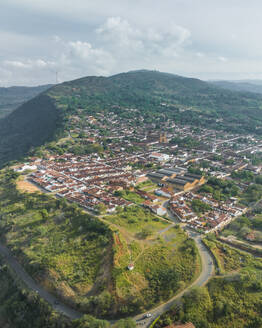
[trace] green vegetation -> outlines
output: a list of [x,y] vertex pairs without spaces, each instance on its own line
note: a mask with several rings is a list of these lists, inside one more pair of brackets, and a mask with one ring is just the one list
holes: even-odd
[[136,204],[140,204],[144,202],[146,200],[141,197],[141,196],[134,192],[126,190],[122,190],[124,191],[119,191],[115,192],[115,195],[123,198]]
[[219,200],[226,200],[230,198],[231,197],[236,197],[239,193],[240,191],[234,181],[228,180],[219,179],[214,177],[210,177],[208,180],[207,184],[203,185],[200,189],[200,193],[201,192],[211,193],[214,199]]
[[101,292],[105,289],[106,281],[98,278],[100,271],[107,262],[107,258],[111,248],[111,232],[103,223],[91,217],[74,205],[70,205],[65,202],[46,195],[37,193],[29,194],[21,193],[16,190],[15,180],[17,175],[11,171],[3,171],[0,176],[0,194],[1,238],[18,257],[28,272],[50,291],[59,293],[65,301],[83,306],[86,301],[86,297],[95,284],[97,289]]
[[40,146],[49,140],[53,140],[61,131],[63,124],[63,117],[62,113],[55,105],[53,100],[46,95],[42,94],[31,100],[20,107],[3,120],[0,120],[0,167],[2,166],[11,160],[18,159],[28,153],[32,147]]
[[216,86],[234,91],[252,92],[255,93],[262,93],[262,86],[254,81],[247,81],[249,82],[243,81],[233,81],[235,82],[227,81],[213,81],[212,84],[216,85]]
[[169,222],[161,220],[149,211],[137,206],[131,206],[123,209],[119,208],[118,213],[105,217],[106,220],[112,223],[120,226],[126,229],[130,232],[134,234],[139,234],[144,227],[150,230],[154,233],[162,229],[166,228],[169,224]]
[[[19,175],[13,171],[3,170],[0,174],[0,190],[1,242],[6,244],[17,257],[28,272],[48,290],[57,294],[67,303],[83,312],[92,314],[101,318],[113,316],[126,315],[142,311],[170,297],[190,283],[199,273],[200,267],[197,249],[193,241],[189,239],[179,227],[173,227],[168,221],[160,219],[147,210],[137,206],[128,207],[123,209],[119,208],[117,213],[113,215],[106,215],[101,221],[85,213],[74,204],[69,204],[62,199],[57,199],[46,194],[36,193],[20,193],[16,188],[17,179]],[[134,263],[134,270],[128,270],[129,263]]]
[[[85,315],[81,319],[73,321],[52,310],[52,308],[35,293],[26,289],[15,275],[3,262],[0,258],[0,286],[1,290],[0,297],[0,323],[1,327],[16,328],[44,328],[42,327],[55,328],[61,327],[66,328],[109,328],[110,326],[109,322],[97,319],[89,315]],[[121,327],[132,328],[132,321],[127,319],[118,325],[118,323],[115,324],[115,328]]]
[[195,199],[191,202],[191,206],[194,212],[198,214],[204,213],[209,211],[211,210],[211,206],[204,202],[200,200],[196,199]]
[[170,142],[171,144],[175,144],[181,147],[188,148],[190,149],[199,147],[200,143],[200,142],[196,140],[192,137],[186,137],[182,138],[178,137],[176,137],[170,140]]
[[[200,267],[197,249],[193,241],[187,238],[184,232],[178,227],[171,227],[167,230],[169,223],[161,220],[142,208],[133,206],[120,211],[115,215],[104,217],[115,231],[114,238],[114,260],[113,277],[116,290],[116,294],[121,300],[122,305],[119,305],[119,312],[123,314],[130,313],[142,312],[162,301],[166,300],[171,297],[180,290],[185,288],[199,273]],[[134,265],[133,270],[127,270],[130,264]]]
[[228,274],[224,277],[218,277],[214,278],[208,283],[206,287],[192,289],[182,297],[182,304],[174,306],[173,308],[161,316],[154,326],[156,328],[161,328],[176,322],[186,323],[191,322],[198,328],[225,328],[229,327],[246,328],[260,328],[262,324],[262,285],[261,281],[262,263],[261,259],[255,259],[251,256],[234,250],[226,246],[222,246],[215,241],[208,240],[214,252],[224,266],[225,271],[240,270],[236,273]]
[[246,156],[251,159],[252,166],[253,165],[257,165],[262,164],[262,153],[260,152],[254,154],[248,153],[247,152]]
[[158,188],[157,184],[153,182],[149,179],[148,180],[138,184],[139,185],[136,185],[135,189],[147,192],[151,192]]
[[214,238],[206,237],[203,241],[209,249],[210,249],[216,260],[216,263],[218,267],[218,273],[221,274],[229,273],[233,271],[237,271],[242,268],[249,266],[260,267],[262,261],[258,260],[254,260],[253,256],[247,253],[230,247],[225,244],[218,241]]
[[252,172],[247,170],[243,170],[239,171],[233,171],[231,174],[231,176],[232,178],[240,180],[244,182],[252,182],[256,184],[262,184],[262,175],[256,175]]
[[240,239],[245,240],[247,240],[248,236],[252,231],[252,238],[254,242],[262,242],[262,214],[258,214],[253,217],[247,217],[243,216],[239,218],[233,222],[223,230],[223,235],[226,236],[233,235]]
[[254,184],[250,184],[242,195],[241,199],[241,203],[242,203],[245,205],[249,205],[258,201],[262,198],[262,185]]
[[231,173],[231,177],[235,179],[239,179],[247,182],[254,182],[255,178],[255,176],[253,172],[245,170],[242,170],[238,171],[234,171]]
[[94,144],[82,145],[78,143],[75,143],[69,150],[70,152],[76,155],[85,155],[93,153],[97,153],[100,154],[102,153],[104,149],[103,148],[100,144]]
[[[1,166],[12,160],[18,159],[26,154],[33,148],[40,146],[61,136],[65,136],[65,132],[75,128],[75,124],[69,123],[69,116],[76,115],[80,122],[85,116],[105,112],[113,112],[123,119],[134,118],[134,112],[123,110],[127,108],[136,108],[145,121],[137,120],[136,124],[154,123],[163,117],[163,101],[166,104],[164,108],[166,119],[170,119],[179,124],[190,124],[195,127],[202,126],[207,126],[211,128],[222,129],[235,133],[262,133],[261,109],[262,105],[262,96],[257,94],[241,93],[220,89],[200,80],[180,77],[175,75],[151,71],[136,71],[117,75],[110,77],[88,77],[55,86],[20,107],[9,116],[0,121],[0,162]],[[197,142],[189,138],[185,140],[175,140],[175,142],[185,143],[186,147],[195,147]],[[100,128],[100,135],[110,136],[110,131]],[[87,151],[81,147],[76,150],[81,153]],[[78,137],[84,134],[79,130]]]
[[28,291],[18,286],[14,276],[8,267],[0,260],[0,286],[1,290],[0,297],[0,323],[1,327],[7,327],[14,328],[18,327],[23,328],[58,327],[58,326],[66,328],[72,327],[69,320],[57,314],[53,313],[51,308],[42,300],[39,297],[36,293]]
[[25,102],[29,100],[51,87],[51,85],[42,85],[44,86],[30,87],[10,87],[6,88],[0,87],[0,118],[2,118],[10,113],[18,107]]

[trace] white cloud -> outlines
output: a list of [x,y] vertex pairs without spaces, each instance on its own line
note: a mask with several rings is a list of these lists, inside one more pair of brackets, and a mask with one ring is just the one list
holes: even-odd
[[43,1],[27,0],[10,0],[1,2],[0,20],[1,24],[0,34],[1,44],[0,65],[1,85],[50,83],[55,81],[55,71],[59,71],[60,80],[68,80],[87,75],[107,75],[139,68],[155,69],[188,76],[215,78],[223,76],[232,78],[252,74],[261,75],[261,68],[262,45],[259,32],[262,27],[261,17],[262,3],[258,0],[253,0],[251,4],[244,0],[220,0],[219,4],[209,0],[167,0],[163,1],[153,0],[116,0],[112,1],[104,0],[89,1],[83,0],[47,0]]
[[221,62],[227,62],[228,60],[228,59],[222,56],[219,56],[217,59]]
[[49,54],[39,58],[12,58],[2,62],[2,67],[7,68],[12,72],[23,74],[28,78],[35,80],[39,75],[44,78],[51,77],[53,78],[54,72],[58,71],[61,80],[68,80],[87,75],[110,75],[117,72],[140,68],[160,68],[158,63],[167,62],[177,57],[184,52],[184,48],[190,43],[190,31],[178,25],[172,24],[166,28],[156,29],[152,27],[139,27],[120,17],[109,17],[106,21],[94,30],[96,37],[93,41],[88,40],[66,40],[57,34],[43,41],[48,44],[42,44],[52,50]]
[[7,60],[3,62],[3,65],[9,67],[7,66],[19,69],[40,69],[49,67],[53,67],[55,64],[54,62],[46,61],[42,59],[30,60],[32,59],[28,59],[23,61],[13,60]]
[[197,57],[201,58],[205,57],[205,54],[201,52],[197,52],[196,55]]
[[111,70],[115,63],[113,56],[110,53],[103,49],[94,47],[88,42],[76,41],[72,41],[67,43],[64,43],[65,47],[65,51],[63,55],[64,59],[69,61],[73,67],[78,66],[81,70],[86,64],[87,71],[90,74],[106,75],[110,74]]
[[111,51],[116,48],[118,52],[124,53],[133,57],[142,53],[146,56],[153,55],[164,55],[162,56],[172,57],[178,53],[189,41],[191,34],[189,30],[181,26],[176,25],[172,23],[165,27],[163,25],[162,29],[150,27],[134,27],[126,20],[120,17],[111,17],[106,20],[106,22],[96,30],[98,36],[101,36],[104,42]]

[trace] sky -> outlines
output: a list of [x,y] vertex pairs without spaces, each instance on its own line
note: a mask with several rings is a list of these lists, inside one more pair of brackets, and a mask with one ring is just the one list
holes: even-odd
[[261,18],[262,6],[261,0],[129,0],[0,0],[0,86],[23,85],[38,85],[51,83],[61,82],[91,75],[106,76],[137,69],[150,69],[208,80],[221,80],[262,79],[262,44],[261,40],[262,22]]

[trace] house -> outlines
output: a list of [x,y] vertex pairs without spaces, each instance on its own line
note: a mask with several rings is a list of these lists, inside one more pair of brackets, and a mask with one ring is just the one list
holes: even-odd
[[170,192],[167,188],[163,188],[161,189],[155,190],[155,194],[158,196],[166,197],[167,198],[171,198],[172,196],[172,192]]
[[160,216],[164,216],[167,212],[165,208],[161,206],[155,205],[153,206],[151,206],[151,208],[152,212]]
[[37,166],[35,165],[30,165],[26,163],[27,164],[25,164],[22,166],[20,166],[14,169],[14,171],[19,172],[23,172],[27,170],[36,170],[37,168]]
[[167,161],[169,160],[170,156],[167,154],[165,154],[153,152],[153,153],[150,154],[149,158],[155,159],[156,160],[160,162]]
[[136,177],[136,182],[137,184],[142,183],[148,180],[148,177],[144,174],[142,175],[140,175]]

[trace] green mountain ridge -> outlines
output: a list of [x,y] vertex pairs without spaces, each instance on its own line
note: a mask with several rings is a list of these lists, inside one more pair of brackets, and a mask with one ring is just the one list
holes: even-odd
[[52,139],[65,128],[68,116],[72,114],[77,114],[77,109],[84,109],[90,114],[99,111],[109,111],[117,107],[117,112],[120,116],[125,108],[136,108],[146,116],[153,116],[155,112],[164,114],[178,123],[207,126],[213,128],[229,130],[233,132],[262,133],[262,95],[245,92],[235,92],[217,87],[212,84],[196,79],[183,77],[167,73],[142,70],[123,73],[108,77],[98,77],[94,76],[86,77],[54,86],[20,107],[7,117],[0,121],[0,166],[11,160],[17,159],[25,154],[33,147],[39,146]]
[[28,101],[36,96],[42,92],[43,92],[50,88],[53,85],[44,85],[40,86],[30,87],[23,86],[1,87],[0,88],[0,118],[2,118],[7,115],[20,106],[24,103]]

